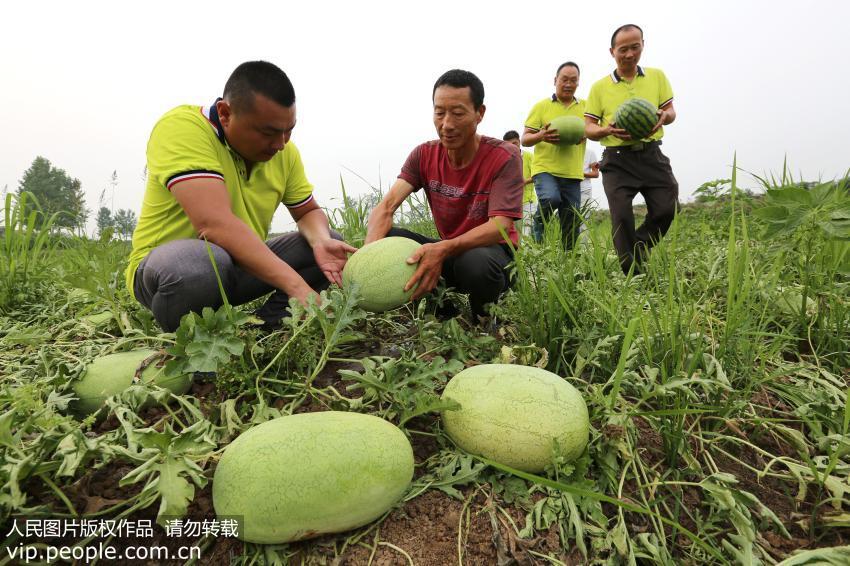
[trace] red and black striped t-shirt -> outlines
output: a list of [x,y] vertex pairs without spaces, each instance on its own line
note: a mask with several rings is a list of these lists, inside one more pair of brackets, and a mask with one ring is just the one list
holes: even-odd
[[[500,216],[517,219],[522,218],[523,175],[521,155],[515,145],[482,135],[478,150],[472,162],[460,170],[451,166],[446,149],[438,140],[429,141],[418,146],[412,151],[401,170],[399,177],[412,185],[417,190],[424,187],[438,233],[443,240],[455,238],[488,221],[489,217]],[[518,235],[512,223],[508,232],[509,239],[516,245],[518,241]]]

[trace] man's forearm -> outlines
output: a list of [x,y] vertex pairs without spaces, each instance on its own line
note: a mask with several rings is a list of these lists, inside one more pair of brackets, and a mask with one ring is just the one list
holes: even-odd
[[367,225],[367,229],[366,244],[379,239],[384,238],[392,227],[393,212],[390,209],[383,201],[379,205],[375,206],[370,214]]
[[521,145],[524,147],[532,147],[534,146],[543,140],[543,136],[544,130],[540,130],[536,131],[525,131],[521,137]]
[[444,240],[440,243],[444,245],[448,256],[456,256],[471,249],[492,245],[501,242],[504,238],[499,228],[500,226],[506,235],[514,219],[499,216],[490,218],[488,222],[477,227],[455,238],[448,240]]
[[309,288],[306,282],[295,270],[275,255],[262,240],[243,221],[233,216],[206,228],[202,234],[210,243],[218,245],[228,252],[235,262],[244,270],[270,285],[285,292],[290,295],[297,295]]
[[609,133],[607,128],[594,123],[586,122],[585,127],[585,134],[587,138],[594,141],[598,141],[610,134]]
[[315,247],[317,243],[331,238],[329,225],[327,217],[321,208],[317,208],[308,212],[297,221],[298,230],[305,238],[311,247]]

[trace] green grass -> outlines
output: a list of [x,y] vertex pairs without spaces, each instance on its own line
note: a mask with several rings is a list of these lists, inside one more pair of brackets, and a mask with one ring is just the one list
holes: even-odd
[[[279,332],[262,336],[238,308],[186,317],[177,334],[164,334],[122,290],[127,244],[78,238],[48,239],[49,225],[29,232],[12,202],[7,202],[6,289],[37,279],[39,292],[5,299],[0,322],[0,523],[25,517],[129,517],[184,514],[211,479],[217,457],[240,432],[271,418],[306,410],[350,410],[378,415],[402,427],[422,454],[407,502],[434,490],[463,502],[457,535],[459,561],[471,553],[463,535],[475,516],[488,513],[502,534],[530,545],[548,532],[557,534],[559,553],[529,546],[529,555],[552,564],[563,563],[567,555],[595,564],[788,564],[818,559],[842,565],[847,550],[829,547],[846,541],[850,518],[850,383],[850,242],[842,233],[850,216],[850,193],[845,182],[805,188],[781,176],[763,198],[736,191],[700,206],[685,206],[662,242],[654,249],[644,275],[624,277],[610,243],[610,223],[596,215],[580,245],[564,253],[556,225],[548,226],[543,243],[524,242],[516,254],[514,286],[495,310],[500,332],[490,336],[461,317],[443,322],[432,317],[435,297],[380,315],[363,313],[343,290],[325,292],[325,303],[297,311]],[[575,462],[554,461],[544,474],[529,475],[459,451],[443,433],[436,412],[448,408],[438,397],[448,378],[465,366],[495,361],[539,365],[562,376],[584,393],[593,426],[587,452]],[[178,398],[138,387],[110,400],[111,424],[79,423],[65,412],[71,384],[98,355],[142,346],[170,349],[174,371],[218,371],[215,389]],[[241,548],[240,563],[316,563],[363,548],[409,556],[412,550],[381,539],[382,524],[377,523],[323,542],[289,546]],[[344,207],[327,212],[333,226],[355,245],[363,242],[366,218],[380,191],[360,198],[343,193]],[[114,487],[122,494],[89,509],[78,489],[94,476],[118,469]],[[424,201],[406,204],[396,222],[421,233],[435,234]],[[135,409],[150,397],[173,404],[141,414]],[[89,324],[83,318],[106,310],[113,316],[104,324]],[[442,296],[463,304],[463,298],[443,289]],[[789,557],[794,548],[820,554]],[[218,541],[201,541],[209,551]]]

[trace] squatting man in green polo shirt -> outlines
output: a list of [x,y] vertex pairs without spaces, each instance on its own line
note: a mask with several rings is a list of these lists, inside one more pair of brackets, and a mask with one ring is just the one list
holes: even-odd
[[[672,89],[664,73],[659,69],[640,67],[639,63],[644,45],[642,29],[636,25],[628,24],[616,29],[612,36],[610,52],[618,67],[609,75],[599,80],[592,86],[585,108],[586,137],[600,142],[604,147],[600,168],[612,222],[613,241],[624,273],[640,273],[640,263],[648,257],[650,249],[667,232],[674,218],[678,201],[678,184],[673,174],[669,160],[660,150],[663,126],[671,124],[676,118]],[[622,102],[634,97],[644,98],[658,108],[658,120],[651,132],[643,141],[633,139],[613,122],[615,112]],[[632,201],[639,192],[644,197],[647,207],[647,215],[642,225],[636,229]]]
[[[333,282],[341,285],[341,273],[351,247],[330,231],[327,218],[314,199],[298,150],[289,140],[296,123],[295,92],[287,75],[273,64],[261,60],[239,64],[225,84],[223,96],[208,107],[184,105],[167,112],[155,125],[147,146],[148,177],[140,218],[134,233],[126,278],[128,287],[139,302],[150,310],[165,331],[175,331],[183,315],[223,304],[204,238],[209,242],[226,295],[232,304],[242,304],[274,292],[256,314],[272,329],[286,315],[290,296],[302,302]],[[266,241],[274,213],[280,204],[286,205],[298,230]]]

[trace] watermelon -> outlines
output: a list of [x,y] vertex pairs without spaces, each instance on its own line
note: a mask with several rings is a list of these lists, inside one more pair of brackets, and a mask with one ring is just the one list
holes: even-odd
[[645,99],[636,97],[628,100],[619,106],[614,117],[614,123],[618,127],[626,130],[634,140],[639,140],[647,137],[652,129],[658,121],[657,108],[651,103]]
[[413,475],[414,463],[412,447],[402,431],[387,421],[371,415],[334,411],[326,411],[283,416],[263,423],[242,434],[225,449],[214,473],[212,494],[215,511],[221,519],[235,517],[241,519],[238,535],[243,541],[265,544],[279,544],[352,529],[366,524],[380,517],[405,495]]
[[416,264],[409,264],[405,261],[421,246],[418,242],[405,237],[387,237],[362,247],[348,259],[342,273],[343,285],[347,289],[354,285],[358,287],[360,295],[359,307],[372,312],[381,312],[396,308],[409,301],[415,289],[404,292],[404,286],[417,269]]
[[549,128],[557,130],[559,134],[558,145],[573,145],[578,144],[585,135],[585,123],[583,119],[575,116],[558,116],[551,120]]
[[[133,384],[138,368],[149,358],[157,354],[157,350],[147,349],[138,349],[130,351],[111,354],[97,358],[86,367],[79,380],[75,381],[72,388],[77,397],[69,406],[72,413],[81,418],[103,410],[106,399],[125,390]],[[175,377],[166,377],[165,369],[154,362],[147,365],[140,375],[140,382],[148,384],[153,383],[160,387],[166,388],[177,394],[183,394],[191,387],[192,375],[188,374]]]
[[579,391],[558,375],[536,367],[506,364],[485,364],[468,368],[460,372],[449,381],[442,395],[443,400],[453,400],[460,404],[460,409],[442,411],[442,417],[445,431],[458,446],[471,453],[480,455],[514,468],[533,473],[541,472],[557,456],[562,456],[567,463],[581,455],[588,441],[590,427],[587,407]]

